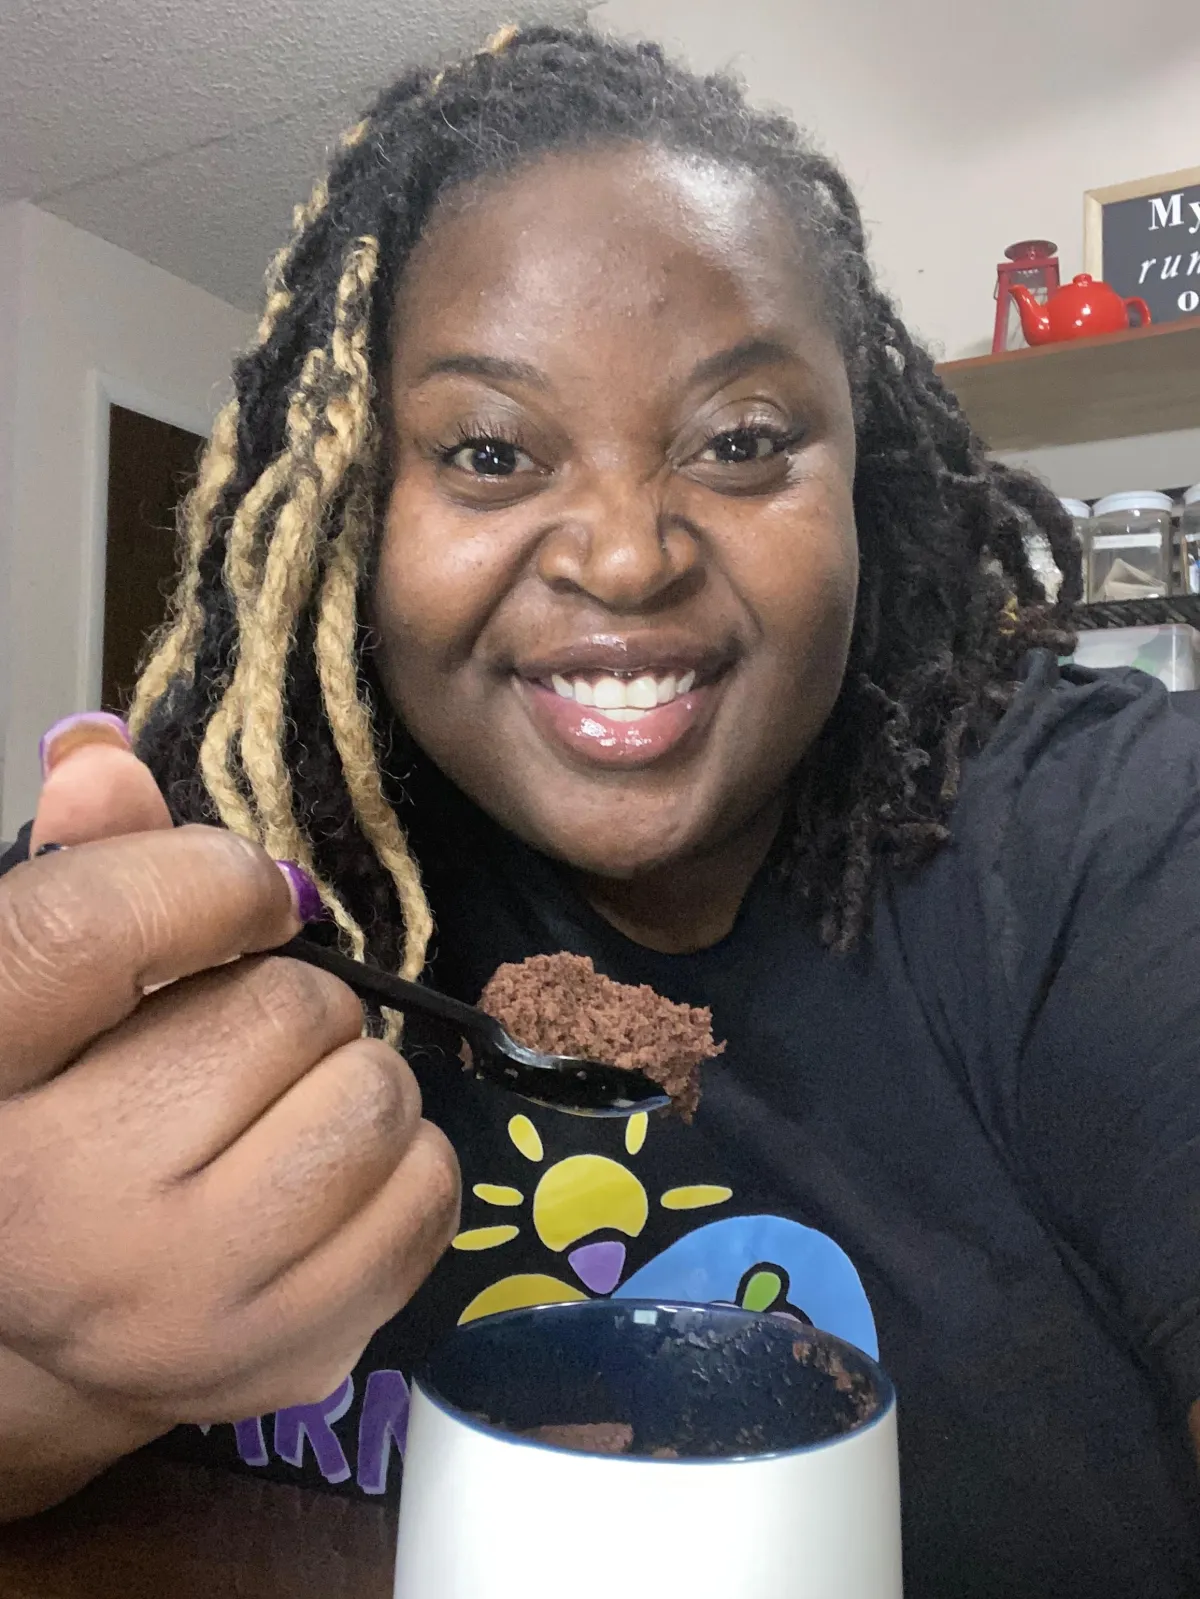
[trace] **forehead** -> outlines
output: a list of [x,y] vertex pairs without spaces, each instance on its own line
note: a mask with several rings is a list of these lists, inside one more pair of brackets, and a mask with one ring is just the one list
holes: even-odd
[[691,332],[698,348],[723,338],[825,332],[825,320],[798,231],[775,196],[751,175],[698,158],[640,146],[544,156],[509,176],[473,185],[444,201],[410,259],[397,301],[398,364],[424,359],[429,346],[502,336],[510,354],[523,344],[542,351],[560,335],[579,336],[581,325],[616,333],[623,324],[643,337],[659,323]]

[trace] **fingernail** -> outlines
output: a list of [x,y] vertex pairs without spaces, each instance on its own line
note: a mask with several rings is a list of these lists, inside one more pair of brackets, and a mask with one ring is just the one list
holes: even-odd
[[34,851],[33,858],[39,858],[65,849],[68,847],[61,844],[53,842],[46,842],[41,845]]
[[297,863],[284,860],[275,863],[288,882],[296,912],[302,921],[306,924],[328,921],[331,917],[321,898],[315,883],[308,873]]
[[38,749],[44,778],[68,755],[78,748],[91,744],[106,744],[128,750],[132,749],[132,740],[126,722],[111,713],[90,711],[69,716],[55,723],[41,739]]

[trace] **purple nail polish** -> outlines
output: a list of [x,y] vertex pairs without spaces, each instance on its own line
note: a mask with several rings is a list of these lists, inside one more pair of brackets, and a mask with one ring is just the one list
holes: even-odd
[[33,853],[33,858],[36,859],[47,855],[65,850],[68,846],[53,842],[46,842],[39,846]]
[[107,744],[128,750],[132,748],[132,741],[127,724],[118,716],[106,712],[90,711],[74,714],[59,720],[43,736],[38,747],[43,776],[47,776],[61,760],[75,749],[86,744]]
[[289,883],[297,913],[303,922],[309,924],[330,920],[329,913],[324,904],[315,883],[309,875],[297,862],[277,860],[276,864]]

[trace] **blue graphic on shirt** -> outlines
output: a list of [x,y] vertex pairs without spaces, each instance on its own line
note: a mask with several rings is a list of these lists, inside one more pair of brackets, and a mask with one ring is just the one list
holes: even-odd
[[[785,1218],[763,1215],[720,1219],[683,1236],[623,1282],[611,1297],[677,1300],[693,1303],[744,1304],[748,1272],[767,1274],[776,1269],[786,1296],[785,1308],[877,1358],[878,1339],[870,1306],[855,1267],[843,1251],[828,1236]],[[753,1304],[748,1308],[774,1310],[775,1303]]]

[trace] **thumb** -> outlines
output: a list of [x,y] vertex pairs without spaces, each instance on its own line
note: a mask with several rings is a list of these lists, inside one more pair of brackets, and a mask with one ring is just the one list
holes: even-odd
[[47,843],[72,845],[131,833],[171,828],[172,823],[166,802],[149,769],[134,755],[128,728],[119,718],[101,712],[88,712],[61,720],[43,737],[41,749],[44,779],[31,836],[31,851]]

